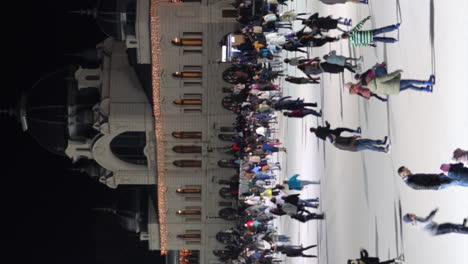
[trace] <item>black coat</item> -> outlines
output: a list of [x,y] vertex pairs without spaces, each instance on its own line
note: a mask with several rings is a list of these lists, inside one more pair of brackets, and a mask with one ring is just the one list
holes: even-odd
[[406,184],[410,187],[416,190],[438,190],[441,185],[448,184],[452,182],[453,180],[449,178],[445,175],[443,173],[439,174],[412,174],[407,176],[405,180]]

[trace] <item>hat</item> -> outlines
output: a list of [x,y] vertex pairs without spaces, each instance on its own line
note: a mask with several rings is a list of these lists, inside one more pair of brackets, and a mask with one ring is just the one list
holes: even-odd
[[443,164],[440,166],[440,170],[444,172],[448,172],[450,170],[451,166],[451,164]]
[[410,216],[409,214],[405,214],[402,219],[403,221],[407,223],[411,223],[413,221]]
[[344,84],[344,88],[348,90],[354,85],[352,82],[349,82]]

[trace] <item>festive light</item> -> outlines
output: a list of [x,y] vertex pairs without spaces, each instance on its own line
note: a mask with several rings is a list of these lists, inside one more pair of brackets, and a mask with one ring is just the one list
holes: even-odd
[[152,77],[153,99],[154,108],[153,109],[155,120],[156,153],[157,161],[158,193],[158,213],[160,230],[159,230],[161,254],[166,253],[167,243],[167,227],[165,222],[166,216],[166,200],[165,193],[167,189],[166,185],[165,158],[164,139],[163,118],[161,114],[161,104],[160,106],[161,92],[160,88],[161,80],[161,66],[160,57],[161,53],[160,44],[160,29],[159,31],[160,24],[158,10],[159,0],[151,0],[150,14],[151,40],[152,68]]

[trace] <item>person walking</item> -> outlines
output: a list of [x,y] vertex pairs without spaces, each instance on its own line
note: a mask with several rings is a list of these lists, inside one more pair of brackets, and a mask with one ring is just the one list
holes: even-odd
[[460,167],[456,167],[452,169],[452,173],[449,172],[450,177],[442,173],[437,174],[431,173],[412,173],[406,166],[401,166],[397,171],[398,174],[406,184],[408,186],[413,189],[418,190],[441,190],[451,186],[467,186],[466,183],[460,182],[453,178],[458,178],[457,173]]
[[308,106],[313,107],[317,107],[317,103],[304,103],[304,101],[298,98],[299,99],[294,100],[290,100],[291,96],[287,96],[281,98],[275,102],[272,105],[275,110],[291,110],[302,109]]
[[377,257],[369,257],[367,250],[363,249],[361,249],[360,254],[360,259],[351,260],[350,258],[347,262],[349,264],[386,264],[399,263],[403,263],[404,261],[403,257],[402,255],[397,258],[396,258],[381,262],[379,258]]
[[328,54],[323,56],[323,58],[327,63],[334,64],[342,66],[345,66],[352,67],[354,70],[359,72],[361,70],[360,66],[356,65],[353,65],[352,62],[356,63],[362,61],[362,57],[356,59],[354,58],[349,58],[344,56],[338,55],[337,55],[335,50],[333,50]]
[[389,145],[383,147],[383,145],[386,145],[387,139],[386,135],[383,140],[361,139],[360,136],[345,137],[339,136],[338,137],[332,134],[327,137],[327,140],[333,144],[336,148],[347,151],[356,152],[366,150],[370,150],[372,151],[388,153],[389,149]]
[[326,122],[325,120],[326,127],[321,126],[317,126],[317,128],[310,128],[310,132],[313,133],[319,138],[326,141],[326,137],[331,134],[336,135],[334,136],[338,137],[344,132],[355,133],[360,134],[361,132],[361,128],[359,127],[355,130],[349,128],[345,128],[341,127],[333,129],[334,130],[330,129],[330,125],[327,120]]
[[468,235],[468,225],[467,227],[468,218],[464,219],[462,224],[445,223],[441,224],[436,223],[432,220],[437,212],[438,210],[437,208],[430,212],[430,214],[424,218],[416,216],[415,214],[409,213],[403,216],[403,222],[411,224],[414,226],[430,235],[435,236],[447,234],[452,233],[463,234]]
[[316,247],[318,245],[313,245],[306,247],[304,247],[296,245],[281,245],[279,246],[275,246],[276,251],[287,256],[288,257],[300,257],[315,258],[318,256],[314,255],[310,255],[304,254],[304,251],[308,250],[308,249]]
[[[402,70],[397,70],[397,71],[384,75],[373,78],[365,87],[360,83],[354,84],[350,82],[345,84],[345,87],[353,90],[357,90],[365,88],[369,89],[369,92],[380,95],[394,95],[398,94],[402,91],[410,90],[422,92],[432,92],[432,87],[435,83],[435,76],[431,75],[427,81],[421,80],[417,80],[401,79],[401,74]],[[420,87],[416,85],[422,85],[425,87]]]
[[348,39],[352,46],[358,47],[359,46],[376,46],[375,42],[394,43],[398,41],[394,38],[386,37],[379,37],[378,35],[396,30],[400,27],[400,23],[394,25],[390,25],[385,27],[371,30],[360,30],[363,26],[363,25],[372,17],[368,16],[359,23],[350,31],[341,35],[341,39]]
[[[287,184],[290,190],[302,190],[306,185],[315,184],[320,184],[320,181],[314,181],[300,180],[297,178],[301,175],[298,174],[296,174],[287,180],[283,181],[284,184]],[[314,199],[314,201],[318,201],[318,197],[317,199]]]
[[283,114],[284,116],[294,118],[302,118],[308,115],[313,115],[319,117],[323,116],[322,115],[322,111],[318,112],[312,109],[305,108],[303,109],[298,109],[291,111],[284,111]]
[[285,79],[285,81],[295,84],[317,84],[321,83],[319,82],[320,78],[316,78],[308,79],[310,78],[299,77],[287,76]]

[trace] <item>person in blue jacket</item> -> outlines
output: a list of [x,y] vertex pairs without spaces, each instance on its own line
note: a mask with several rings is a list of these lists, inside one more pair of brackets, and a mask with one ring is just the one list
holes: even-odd
[[284,184],[287,184],[290,190],[302,190],[304,186],[311,184],[320,184],[320,181],[313,181],[301,180],[297,179],[299,176],[299,174],[294,174],[289,180],[285,181],[284,180]]

